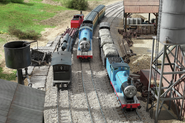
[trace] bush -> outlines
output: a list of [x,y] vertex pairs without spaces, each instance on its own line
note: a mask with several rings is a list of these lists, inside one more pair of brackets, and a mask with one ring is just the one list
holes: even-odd
[[25,32],[24,32],[19,29],[18,29],[14,26],[10,26],[8,30],[8,32],[12,35],[14,35],[20,39],[31,39],[36,40],[40,37],[42,36],[38,33],[37,33],[33,30],[28,30]]
[[0,0],[0,3],[7,3],[11,2],[11,0]]
[[85,0],[63,0],[62,3],[62,4],[68,8],[76,9],[81,10],[85,10],[88,6],[88,2]]
[[12,3],[23,3],[25,1],[23,0],[11,0]]
[[23,3],[25,1],[23,0],[0,0],[0,3],[10,3],[8,2],[17,3]]
[[0,31],[0,34],[6,34],[6,32]]

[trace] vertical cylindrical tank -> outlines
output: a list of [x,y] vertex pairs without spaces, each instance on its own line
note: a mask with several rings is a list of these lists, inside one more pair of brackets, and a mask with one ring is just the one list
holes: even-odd
[[158,34],[157,36],[159,41],[164,44],[174,45],[181,44],[185,44],[185,0],[161,0],[160,5],[159,15],[158,30]]
[[134,24],[134,19],[133,18],[129,18],[130,22],[130,24]]
[[130,23],[130,18],[127,18],[127,25],[131,24]]
[[9,42],[4,45],[4,49],[5,55],[6,66],[9,68],[15,69],[19,69],[28,67],[31,63],[30,48],[30,44],[26,44],[29,42],[23,41],[12,41],[14,42]]
[[136,21],[137,18],[133,18],[133,24],[136,24],[137,23],[137,19]]

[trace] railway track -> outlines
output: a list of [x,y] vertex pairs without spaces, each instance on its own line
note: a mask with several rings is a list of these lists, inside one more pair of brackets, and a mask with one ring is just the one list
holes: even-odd
[[[90,61],[89,63],[86,63],[82,62],[81,65],[81,72],[82,70],[81,74],[82,78],[83,88],[85,95],[88,107],[89,113],[91,120],[92,123],[107,123],[106,119],[105,118],[99,98],[98,94],[95,84],[94,80],[95,81],[96,81],[93,74],[93,70],[92,72]],[[91,94],[95,94],[96,96],[96,98],[91,99]],[[98,107],[97,105],[98,103]]]
[[[99,55],[99,49],[98,51],[99,45],[97,39],[94,39],[93,48],[94,49],[93,54],[94,59],[90,62],[81,63],[76,57],[76,52],[77,42],[73,48],[72,65],[72,83],[68,90],[58,91],[57,92],[57,88],[52,86],[52,68],[50,67],[47,79],[46,90],[45,118],[45,123],[91,123],[89,122],[96,123],[112,123],[110,122],[119,123],[129,120],[123,113],[121,114],[119,110],[121,110],[120,104],[118,102],[115,95],[112,91],[113,90],[106,75],[104,68],[102,68],[102,64]],[[124,2],[119,2],[112,5],[106,6],[107,8],[106,13],[106,17],[103,21],[107,20],[113,23],[116,17],[122,17],[122,11],[123,7],[120,5]],[[98,26],[95,31],[97,37],[98,30]]]
[[[123,7],[123,2],[119,2],[113,5],[113,6],[109,8],[107,7],[106,13],[105,16],[106,18],[102,21],[106,21],[109,22],[110,26],[110,29],[115,28],[113,24],[113,22],[117,17],[123,19],[123,11],[124,5]],[[128,118],[132,117],[133,114],[134,116],[134,112],[138,117],[138,119],[135,119],[137,120],[139,119],[141,122],[142,120],[142,119],[137,111],[137,108],[136,110],[131,112],[125,111],[122,110],[120,105],[119,101],[117,101],[118,103],[118,107],[115,108],[123,122],[125,121],[125,117],[127,121],[133,121]],[[114,42],[118,48],[119,50],[122,49],[120,45],[121,43],[125,44],[121,41],[123,40],[115,39],[118,41],[114,41]],[[119,53],[122,52],[122,51],[119,51]],[[112,31],[110,32],[114,32],[116,31]]]
[[[71,102],[70,98],[71,94],[71,91],[69,86],[69,90],[58,90],[57,88],[57,123],[73,123],[72,115]],[[67,97],[64,95],[68,95]]]

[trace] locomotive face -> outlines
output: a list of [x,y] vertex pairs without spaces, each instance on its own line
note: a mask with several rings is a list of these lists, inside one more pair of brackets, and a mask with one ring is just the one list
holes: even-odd
[[80,48],[82,51],[83,52],[88,52],[90,47],[90,42],[85,40],[84,40],[80,42]]
[[126,97],[131,98],[135,96],[137,92],[137,90],[135,86],[131,85],[127,86],[124,90],[124,92],[123,92]]

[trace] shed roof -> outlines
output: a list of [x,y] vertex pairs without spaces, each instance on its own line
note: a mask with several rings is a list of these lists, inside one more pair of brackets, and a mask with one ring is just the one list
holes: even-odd
[[43,118],[43,114],[45,98],[45,92],[40,90],[35,89],[21,85],[17,83],[4,80],[0,79],[0,85],[1,83],[0,90],[0,123],[26,123],[42,123]]
[[159,0],[124,0],[124,5],[125,13],[158,13],[159,9]]

